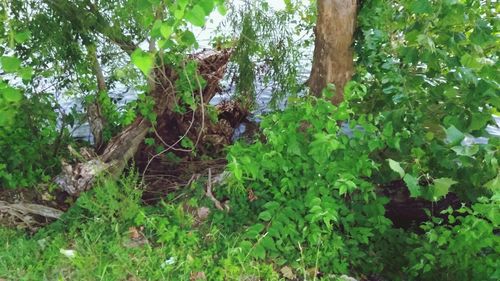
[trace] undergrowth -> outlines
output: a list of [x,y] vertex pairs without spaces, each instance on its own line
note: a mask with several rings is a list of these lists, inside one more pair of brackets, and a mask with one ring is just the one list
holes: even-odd
[[[228,154],[230,175],[215,191],[220,200],[225,200],[231,211],[218,211],[204,194],[205,181],[200,180],[178,193],[172,193],[156,206],[146,206],[141,203],[142,186],[136,173],[131,173],[117,181],[102,179],[96,188],[82,195],[75,204],[62,218],[31,236],[17,230],[0,228],[0,243],[4,245],[0,255],[0,277],[9,280],[313,280],[337,280],[343,274],[354,276],[360,280],[375,277],[381,280],[499,280],[500,238],[498,234],[500,196],[482,197],[474,204],[444,211],[448,219],[432,218],[415,232],[394,228],[389,220],[384,217],[386,199],[377,194],[370,178],[383,165],[369,158],[374,151],[385,145],[388,137],[375,126],[369,116],[352,118],[347,102],[336,108],[322,99],[308,98],[297,100],[284,111],[264,118],[262,125],[266,141],[248,145],[235,144]],[[349,121],[349,129],[340,129],[339,120]]]

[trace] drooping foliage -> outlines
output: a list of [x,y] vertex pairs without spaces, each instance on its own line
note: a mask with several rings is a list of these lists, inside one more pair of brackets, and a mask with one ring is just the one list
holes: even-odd
[[233,40],[236,33],[237,37],[236,42],[227,43],[235,45],[229,77],[234,85],[234,96],[247,108],[255,109],[257,101],[269,98],[268,106],[276,108],[283,103],[285,97],[295,95],[303,89],[301,71],[305,70],[304,60],[309,59],[303,54],[306,49],[305,43],[308,33],[300,24],[300,17],[307,8],[301,1],[295,5],[290,4],[288,9],[280,10],[275,10],[265,1],[236,1],[227,17],[231,28],[226,40]]

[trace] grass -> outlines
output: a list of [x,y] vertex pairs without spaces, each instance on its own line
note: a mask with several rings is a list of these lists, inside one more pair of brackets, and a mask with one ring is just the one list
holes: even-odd
[[211,217],[204,221],[197,219],[194,211],[203,204],[210,205],[208,201],[204,202],[200,192],[188,202],[161,203],[156,206],[143,206],[140,202],[141,193],[136,184],[136,177],[132,175],[118,182],[104,181],[92,191],[80,197],[74,206],[60,219],[31,236],[20,230],[0,228],[0,244],[4,245],[0,254],[0,279],[13,280],[278,280],[279,276],[270,264],[254,260],[238,246],[241,235],[225,233],[214,221]]

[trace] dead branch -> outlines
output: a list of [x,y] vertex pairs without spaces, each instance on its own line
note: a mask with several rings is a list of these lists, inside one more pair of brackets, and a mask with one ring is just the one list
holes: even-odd
[[214,196],[212,192],[212,181],[211,172],[211,168],[209,168],[208,171],[208,176],[206,192],[206,196],[215,204],[216,208],[220,210],[224,210],[224,208],[219,200],[217,200]]
[[35,204],[27,203],[9,203],[5,201],[0,201],[0,212],[8,213],[17,217],[23,217],[28,214],[36,215],[48,218],[54,219],[58,219],[63,213],[62,211],[47,206]]

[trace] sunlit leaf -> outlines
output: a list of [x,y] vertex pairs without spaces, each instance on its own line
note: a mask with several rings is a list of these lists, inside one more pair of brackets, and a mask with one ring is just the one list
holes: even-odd
[[214,0],[201,0],[198,4],[202,7],[205,13],[205,15],[208,15],[213,11],[214,7]]
[[419,184],[418,178],[416,178],[413,176],[409,174],[406,174],[403,179],[407,186],[411,197],[418,197],[422,195],[422,192],[421,187]]
[[28,29],[27,31],[19,32],[15,34],[14,38],[17,43],[23,43],[27,41],[31,36],[31,33]]
[[191,10],[186,13],[185,17],[188,21],[194,25],[199,27],[203,27],[205,23],[205,18],[206,14],[204,9],[199,5],[195,5]]
[[451,145],[456,145],[458,144],[464,139],[465,135],[454,126],[453,125],[446,129],[446,142]]
[[22,95],[20,91],[16,89],[12,88],[7,88],[3,90],[2,91],[2,95],[4,99],[10,102],[18,102],[22,99]]
[[400,163],[395,161],[391,159],[387,159],[388,162],[391,169],[399,174],[402,179],[405,175],[405,173],[404,171],[400,165]]
[[154,55],[149,53],[145,52],[138,48],[132,53],[131,57],[132,63],[138,67],[145,75],[149,75],[150,72],[154,65]]
[[167,39],[168,39],[173,32],[173,30],[172,26],[166,23],[162,23],[160,28],[160,32],[163,37]]
[[1,64],[4,71],[10,73],[17,71],[20,67],[21,66],[21,62],[18,58],[10,56],[2,56],[0,59]]
[[448,194],[449,190],[449,188],[453,185],[457,183],[457,182],[452,179],[448,178],[437,178],[439,179],[435,179],[431,189],[432,199],[437,200],[442,197]]
[[494,191],[498,192],[500,189],[500,172],[496,177],[486,183],[484,186],[489,189],[493,191]]

